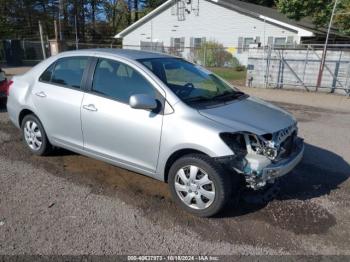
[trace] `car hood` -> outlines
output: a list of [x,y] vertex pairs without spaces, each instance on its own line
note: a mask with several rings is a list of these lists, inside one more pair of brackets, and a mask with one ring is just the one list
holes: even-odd
[[202,109],[198,110],[200,114],[212,120],[220,123],[231,128],[235,131],[245,131],[252,132],[258,135],[275,132],[287,127],[288,127],[296,122],[295,118],[290,114],[284,110],[278,107],[257,98],[250,97],[242,100],[236,100],[219,107]]

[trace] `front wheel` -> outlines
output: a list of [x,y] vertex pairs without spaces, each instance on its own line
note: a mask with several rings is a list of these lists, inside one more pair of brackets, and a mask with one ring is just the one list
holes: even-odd
[[209,217],[218,213],[225,205],[231,195],[232,186],[230,177],[225,170],[220,167],[219,164],[207,156],[198,154],[191,154],[180,158],[173,164],[169,171],[169,179],[168,181],[171,193],[176,203],[189,212],[195,215],[203,217]]

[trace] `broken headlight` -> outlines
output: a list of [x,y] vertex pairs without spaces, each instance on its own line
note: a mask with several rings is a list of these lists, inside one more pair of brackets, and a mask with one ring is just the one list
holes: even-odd
[[264,137],[252,133],[246,132],[241,132],[237,133],[223,133],[219,135],[222,139],[230,148],[236,155],[241,155],[254,154],[263,155],[272,160],[276,158],[278,154],[278,149],[268,140]]
[[247,149],[245,141],[244,134],[238,133],[221,133],[220,136],[221,138],[226,144],[234,153],[236,155],[245,156],[247,153]]

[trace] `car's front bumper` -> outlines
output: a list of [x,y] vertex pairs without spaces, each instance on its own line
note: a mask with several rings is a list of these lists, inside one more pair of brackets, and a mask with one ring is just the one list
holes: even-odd
[[279,161],[275,163],[272,163],[263,168],[259,174],[245,174],[246,180],[250,186],[254,189],[259,189],[265,186],[267,182],[273,182],[277,178],[287,174],[294,169],[296,165],[300,162],[303,156],[304,150],[304,144],[302,138],[297,138],[294,145],[294,149],[289,158],[284,159]]
[[268,180],[276,178],[284,175],[290,172],[301,160],[303,156],[304,148],[304,144],[301,138],[297,139],[295,145],[295,149],[291,156],[289,158],[282,160],[275,164],[272,164],[267,167],[263,169],[263,173],[262,175],[263,179]]

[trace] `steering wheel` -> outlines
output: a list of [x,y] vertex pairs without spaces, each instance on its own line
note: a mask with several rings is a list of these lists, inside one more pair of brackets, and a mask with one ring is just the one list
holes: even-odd
[[186,97],[190,95],[194,89],[195,89],[193,84],[191,83],[186,83],[183,87],[183,88],[177,90],[176,94],[180,96],[181,97]]

